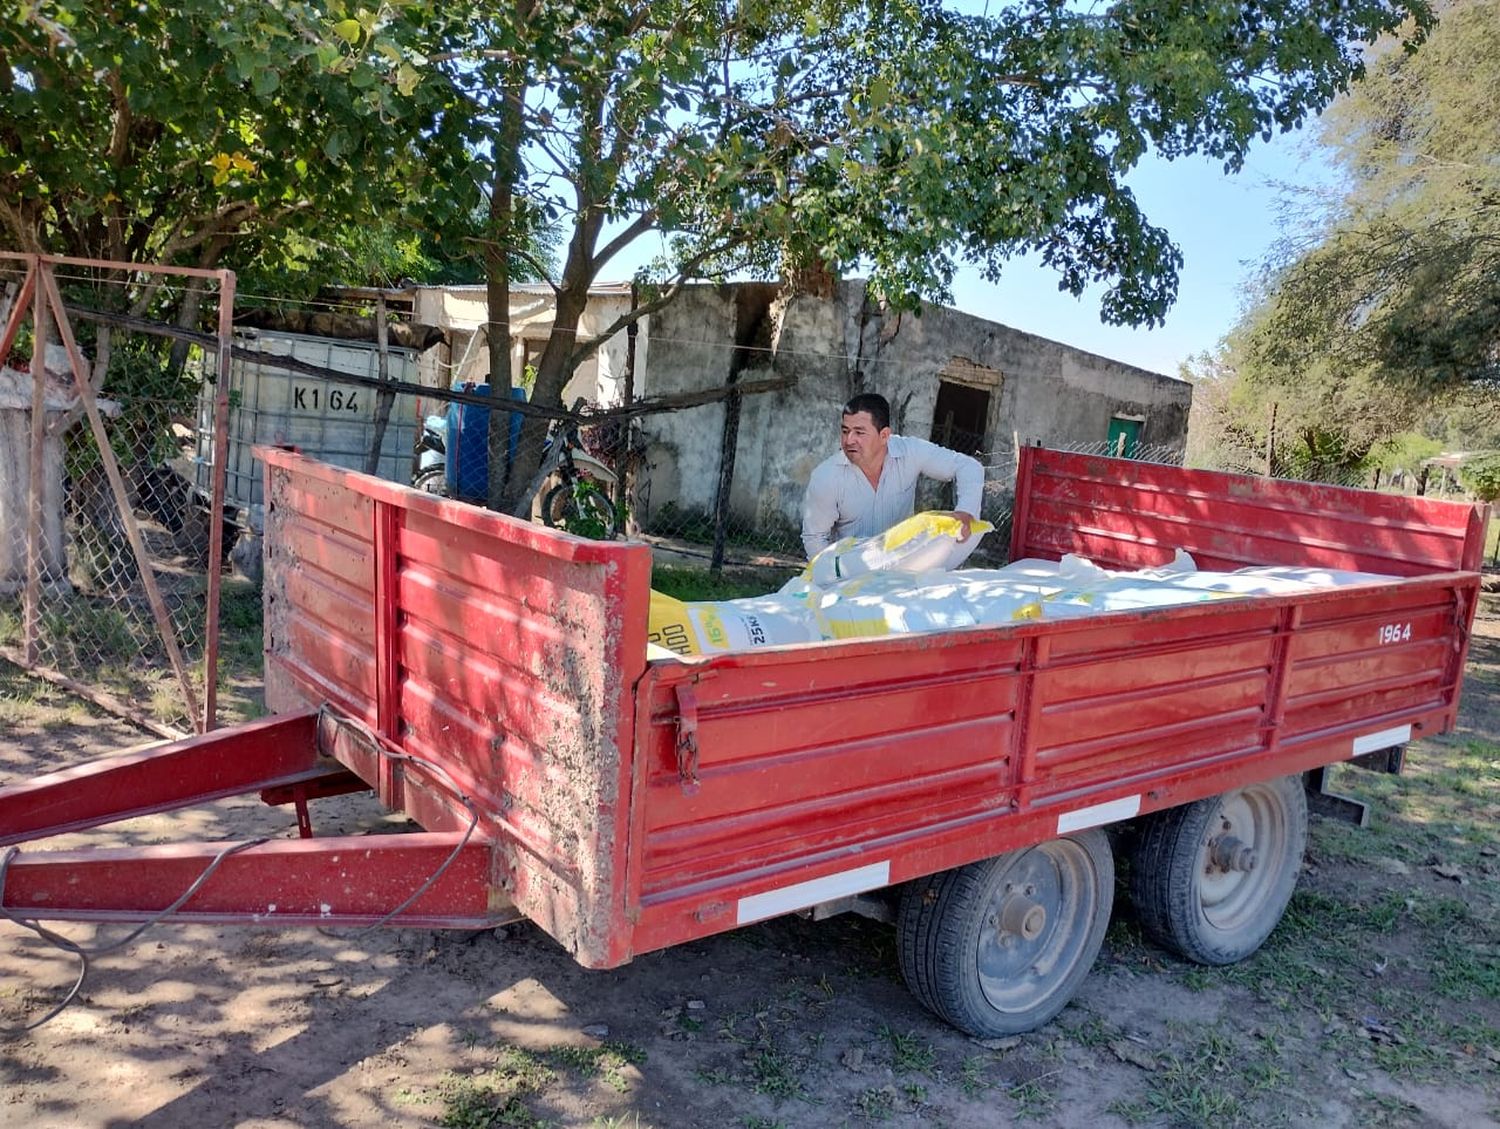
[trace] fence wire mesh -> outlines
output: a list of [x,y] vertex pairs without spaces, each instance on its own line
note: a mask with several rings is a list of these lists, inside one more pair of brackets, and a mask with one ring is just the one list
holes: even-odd
[[[75,265],[45,266],[29,280],[27,262],[0,258],[0,308],[18,327],[0,382],[0,653],[29,668],[58,677],[158,732],[191,732],[203,723],[208,635],[213,518],[210,495],[194,486],[195,417],[204,366],[194,363],[193,348],[175,348],[169,339],[91,320],[91,313],[147,309],[185,297],[181,280],[165,281],[144,295],[140,279]],[[91,394],[80,397],[65,340],[73,339],[86,371]],[[57,294],[64,307],[42,303],[46,347],[38,349],[36,292]],[[212,318],[218,290],[210,280],[189,301]],[[33,406],[38,393],[45,409],[35,429]]]

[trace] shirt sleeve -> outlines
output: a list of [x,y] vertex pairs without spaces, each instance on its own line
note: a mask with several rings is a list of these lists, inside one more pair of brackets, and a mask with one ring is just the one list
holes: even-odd
[[838,517],[837,492],[834,478],[824,472],[824,466],[818,466],[810,477],[803,505],[802,528],[802,538],[808,560],[833,541],[832,532]]
[[955,482],[955,509],[979,517],[982,501],[984,481],[984,470],[982,464],[972,457],[924,440],[907,437],[909,448],[917,455],[919,473],[938,480]]

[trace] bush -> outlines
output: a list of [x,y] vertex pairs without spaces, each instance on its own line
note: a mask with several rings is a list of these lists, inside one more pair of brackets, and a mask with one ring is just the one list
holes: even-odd
[[1476,457],[1465,462],[1458,469],[1458,478],[1464,488],[1482,502],[1493,502],[1500,499],[1500,452],[1493,452]]

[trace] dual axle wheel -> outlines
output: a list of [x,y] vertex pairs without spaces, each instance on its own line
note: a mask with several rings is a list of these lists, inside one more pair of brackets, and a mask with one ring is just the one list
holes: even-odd
[[[951,1024],[975,1036],[996,1037],[1033,1030],[1058,1014],[1084,980],[1103,943],[1113,901],[1115,868],[1109,840],[1102,830],[1092,829],[909,883],[902,895],[897,922],[898,951],[903,975],[916,997]],[[1164,811],[1147,819],[1131,862],[1131,894],[1144,929],[1158,941],[1189,959],[1204,964],[1228,964],[1252,954],[1273,930],[1291,898],[1305,847],[1307,805],[1299,777],[1286,777]]]

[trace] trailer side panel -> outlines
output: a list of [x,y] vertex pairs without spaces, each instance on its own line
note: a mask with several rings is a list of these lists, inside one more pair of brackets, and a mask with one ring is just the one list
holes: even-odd
[[268,473],[267,700],[278,711],[326,702],[363,723],[385,744],[442,769],[437,775],[374,754],[370,742],[340,741],[335,751],[395,809],[412,811],[429,828],[462,826],[466,818],[443,774],[468,796],[497,845],[497,887],[587,966],[620,963],[627,938],[621,893],[626,845],[619,818],[628,789],[634,721],[633,684],[643,669],[650,560],[646,546],[593,543],[459,503],[438,499],[282,451],[261,449]]

